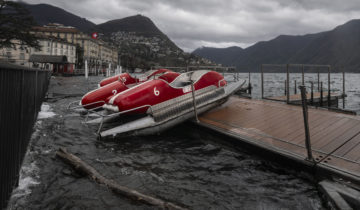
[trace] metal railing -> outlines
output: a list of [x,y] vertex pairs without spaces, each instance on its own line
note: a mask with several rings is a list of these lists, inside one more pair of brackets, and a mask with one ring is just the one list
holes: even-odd
[[[316,68],[317,78],[317,82],[318,92],[323,91],[322,87],[322,83],[320,80],[320,68],[326,68],[327,72],[327,78],[328,82],[327,87],[327,106],[330,107],[331,105],[331,66],[329,65],[324,65],[304,64],[261,64],[261,98],[264,99],[271,99],[269,98],[264,96],[264,75],[265,71],[264,67],[268,66],[269,67],[278,67],[282,68],[286,67],[286,73],[285,86],[284,90],[286,97],[286,103],[290,104],[290,68],[293,67],[301,67],[301,85],[305,85],[305,67]],[[346,69],[342,68],[342,94],[341,98],[343,99],[343,109],[345,109],[345,102],[344,104],[346,94],[345,93],[345,70]],[[295,89],[294,91],[296,95],[296,80],[295,82]]]
[[100,133],[105,119],[108,118],[116,117],[126,113],[134,111],[148,107],[149,107],[149,108],[151,112],[151,114],[153,114],[153,110],[151,105],[141,105],[143,106],[136,107],[132,109],[126,110],[121,112],[117,112],[109,115],[103,115],[97,112],[92,112],[95,113],[102,117],[97,133],[99,135]]
[[[67,109],[73,109],[84,108],[94,105],[103,103],[104,105],[105,103],[106,102],[102,100],[90,103],[85,105],[81,105],[73,106],[72,105],[80,102],[80,100],[76,101],[74,101],[69,103],[67,107]],[[95,109],[100,108],[98,107],[94,107],[96,108],[92,108]]]
[[4,63],[0,63],[0,93],[1,97],[0,104],[0,180],[0,197],[1,209],[6,208],[8,199],[14,187],[18,186],[19,176],[19,172],[33,129],[39,111],[46,94],[50,79],[51,71],[36,69],[32,69],[22,66],[18,66]]

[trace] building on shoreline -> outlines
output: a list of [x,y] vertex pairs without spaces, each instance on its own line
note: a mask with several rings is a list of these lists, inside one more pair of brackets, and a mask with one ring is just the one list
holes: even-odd
[[110,66],[114,68],[118,65],[118,52],[117,48],[102,40],[92,38],[88,35],[81,32],[77,29],[73,27],[60,24],[49,24],[44,26],[39,26],[33,27],[31,33],[35,34],[39,41],[40,49],[36,49],[22,44],[19,40],[14,40],[15,46],[14,48],[4,48],[0,49],[0,60],[5,60],[14,64],[47,69],[51,69],[57,73],[72,73],[76,69],[83,69],[85,66],[85,61],[87,61],[90,71],[103,71]]
[[39,34],[58,37],[65,40],[69,43],[75,44],[78,50],[77,53],[76,68],[84,68],[84,63],[86,59],[89,67],[95,69],[107,68],[111,64],[114,68],[118,63],[118,49],[108,43],[100,39],[94,39],[90,36],[84,33],[73,27],[69,26],[65,26],[61,24],[52,23],[44,26],[39,26],[33,27],[34,33]]
[[[69,43],[66,41],[57,37],[41,35],[37,35],[40,49],[36,49],[23,44],[18,40],[14,40],[15,46],[14,48],[4,48],[0,49],[0,59],[8,61],[8,62],[29,67],[45,69],[51,69],[55,72],[72,72],[76,61],[76,45]],[[50,56],[66,56],[66,59],[59,63],[54,63],[52,59],[46,59]],[[33,57],[43,57],[40,59],[30,59]]]

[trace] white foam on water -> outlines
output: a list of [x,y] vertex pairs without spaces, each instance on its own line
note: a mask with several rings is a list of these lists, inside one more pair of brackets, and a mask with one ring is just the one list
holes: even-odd
[[36,162],[32,162],[31,164],[26,166],[22,166],[20,174],[19,185],[16,189],[13,190],[13,192],[12,197],[17,198],[25,196],[31,193],[31,188],[32,186],[40,184],[35,178],[38,176],[34,175],[36,176],[33,175],[36,174],[39,169],[36,165]]
[[53,117],[57,114],[53,112],[52,111],[52,110],[49,104],[44,104],[44,102],[41,106],[41,110],[38,114],[38,119],[44,119]]

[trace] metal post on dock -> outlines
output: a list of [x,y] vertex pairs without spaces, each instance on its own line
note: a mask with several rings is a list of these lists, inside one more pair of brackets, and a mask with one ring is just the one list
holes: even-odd
[[294,84],[294,93],[296,96],[297,92],[297,84],[296,86],[297,81],[295,79]]
[[329,64],[328,69],[328,107],[332,106],[331,105],[331,101],[330,88],[330,81],[331,83],[330,79],[330,75],[331,67]]
[[[317,75],[318,85],[317,88],[318,86],[318,91],[320,91],[320,72],[318,68],[317,67],[318,70]],[[321,89],[322,89],[322,88],[321,87]]]
[[323,105],[323,84],[324,83],[320,82],[320,107],[324,106]]
[[194,81],[191,80],[192,95],[193,99],[194,112],[196,121],[198,123],[200,122],[198,118],[197,109],[195,95]]
[[261,98],[264,99],[264,75],[263,68],[263,64],[261,64]]
[[287,85],[287,80],[285,80],[284,83],[284,94],[286,97],[287,93],[287,88],[286,83]]
[[308,109],[306,99],[306,90],[305,86],[302,85],[299,87],[301,91],[301,95],[303,112],[304,123],[305,135],[305,144],[307,152],[307,160],[312,161],[314,161],[312,154],[311,143],[310,139],[310,135],[308,119]]
[[289,75],[289,64],[287,64],[286,69],[287,67],[286,72],[287,70],[286,74],[287,72],[287,77],[286,88],[287,96],[286,101],[288,105],[290,101],[289,83],[289,78],[290,80]]
[[342,70],[344,71],[342,71],[343,77],[343,92],[342,96],[343,100],[343,104],[341,105],[343,105],[343,109],[345,109],[345,96],[346,98],[345,91],[345,69],[344,66]]
[[304,65],[302,65],[302,85],[304,86],[305,85],[304,80]]
[[311,84],[311,95],[310,104],[313,105],[314,101],[314,96],[313,91],[314,85],[312,81],[310,82]]

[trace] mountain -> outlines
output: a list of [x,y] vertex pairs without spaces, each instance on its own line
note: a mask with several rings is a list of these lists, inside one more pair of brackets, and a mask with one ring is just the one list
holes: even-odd
[[341,25],[330,31],[325,33],[323,33],[302,49],[294,56],[290,60],[290,62],[298,62],[305,63],[303,62],[322,64],[329,64],[335,66],[344,66],[346,69],[351,71],[360,70],[360,20],[352,20],[342,25]]
[[77,28],[81,31],[86,32],[84,33],[89,33],[94,31],[96,27],[96,24],[92,23],[92,22],[68,12],[60,8],[51,5],[45,4],[39,4],[33,5],[25,3],[22,2],[21,4],[30,11],[31,15],[33,16],[36,23],[41,26],[50,23],[60,23],[66,26],[72,26]]
[[299,36],[295,36],[281,35],[271,40],[259,42],[239,52],[234,52],[231,48],[217,49],[216,51],[206,48],[200,48],[194,51],[193,54],[201,55],[215,62],[223,62],[222,57],[228,57],[232,59],[222,64],[227,65],[235,65],[239,70],[254,71],[259,71],[260,64],[275,64],[298,63],[311,64],[332,65],[334,70],[339,70],[339,67],[344,67],[348,71],[360,71],[360,20],[353,20],[341,25],[332,30],[319,33]]
[[228,66],[235,65],[235,60],[243,53],[243,49],[239,47],[218,48],[217,48],[206,47],[202,47],[197,49],[192,53],[214,61],[219,64],[230,65]]
[[[165,34],[161,32],[151,20],[150,18],[140,15],[136,15],[121,19],[113,20],[97,25],[97,28],[106,36],[107,40],[117,45],[120,50],[120,54],[123,54],[121,59],[132,60],[136,59],[141,63],[147,63],[152,62],[162,66],[177,65],[186,65],[185,60],[189,59],[189,55],[173,43]],[[134,58],[133,55],[137,55]]]
[[136,16],[132,16],[121,19],[113,20],[98,25],[97,27],[106,33],[110,33],[119,31],[130,32],[135,32],[139,34],[148,35],[146,36],[159,35],[163,35],[163,34],[156,26],[151,20],[150,18],[140,15],[134,15]]
[[97,25],[87,20],[62,9],[46,4],[38,4],[34,5],[21,3],[28,9],[38,25],[45,25],[49,23],[59,23],[68,26],[72,26],[77,28],[81,31],[88,34],[95,31],[100,32],[100,38],[110,43],[118,48],[122,67],[128,68],[144,68],[148,69],[152,66],[176,66],[197,65],[199,64],[208,65],[212,63],[207,60],[185,52],[174,43],[162,32],[155,25],[150,18],[141,15],[137,15],[120,19],[113,20]]

